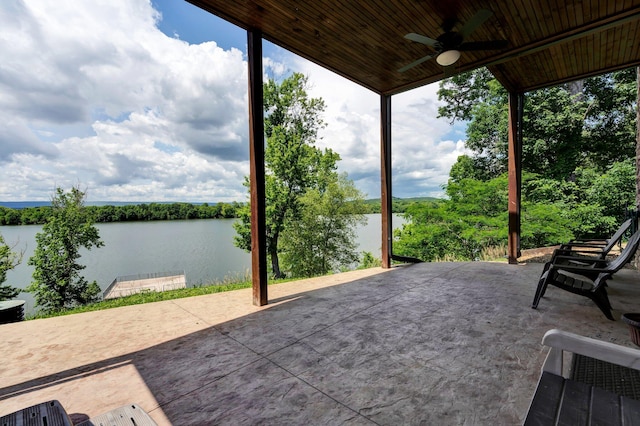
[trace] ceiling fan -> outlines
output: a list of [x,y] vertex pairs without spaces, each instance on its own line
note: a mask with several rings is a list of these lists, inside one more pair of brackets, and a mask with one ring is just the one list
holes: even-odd
[[442,26],[444,32],[435,39],[430,38],[416,33],[409,33],[404,36],[406,39],[426,45],[434,49],[435,53],[423,57],[399,69],[398,72],[404,72],[426,61],[435,57],[438,64],[445,67],[455,64],[460,57],[461,51],[485,50],[494,50],[501,49],[507,46],[507,40],[495,40],[471,42],[465,42],[465,40],[474,30],[485,22],[493,13],[491,10],[481,9],[465,24],[461,27],[459,31],[453,31],[453,28],[457,21],[455,18],[445,20]]

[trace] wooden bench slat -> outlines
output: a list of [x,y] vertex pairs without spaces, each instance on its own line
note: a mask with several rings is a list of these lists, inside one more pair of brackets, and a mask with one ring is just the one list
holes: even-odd
[[573,426],[577,425],[588,424],[589,415],[589,411],[591,403],[591,386],[578,382],[564,379],[564,384],[563,393],[558,415],[558,425],[562,425]]
[[580,425],[609,425],[640,426],[640,401],[616,394],[584,383],[578,382],[544,371],[541,376],[528,413],[524,422],[524,426],[561,425],[573,426]]
[[524,423],[525,426],[549,425],[555,422],[556,416],[564,385],[564,378],[544,371],[541,376],[533,398],[532,403]]
[[636,400],[623,396],[620,398],[621,402],[622,425],[627,426],[636,426],[640,425],[640,401]]
[[621,404],[619,396],[608,391],[595,387],[592,388],[591,409],[591,424],[597,425],[614,424],[621,424]]

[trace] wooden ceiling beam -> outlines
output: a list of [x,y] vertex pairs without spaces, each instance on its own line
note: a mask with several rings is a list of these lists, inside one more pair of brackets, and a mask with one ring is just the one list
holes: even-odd
[[[444,70],[432,61],[404,73],[397,72],[399,67],[431,51],[427,47],[408,42],[401,35],[414,30],[434,37],[441,31],[441,19],[453,13],[463,21],[472,17],[478,5],[470,0],[460,0],[453,12],[436,0],[412,2],[373,0],[334,3],[330,0],[318,0],[312,3],[289,0],[247,0],[232,2],[221,0],[187,0],[195,5],[243,28],[261,29],[264,38],[380,95],[393,95],[442,80],[445,76]],[[458,63],[455,72],[460,73],[487,66],[511,92],[523,92],[633,65],[640,61],[640,50],[634,38],[640,30],[640,0],[570,0],[561,5],[551,0],[520,0],[516,2],[497,0],[492,6],[495,11],[491,26],[480,27],[474,37],[481,39],[503,38],[510,41],[510,45],[503,51],[468,51]]]
[[[609,17],[601,20],[591,22],[582,26],[520,47],[499,55],[487,62],[484,66],[490,68],[518,58],[536,53],[550,48],[557,45],[571,42],[595,33],[600,33],[612,28],[623,25],[627,23],[640,20],[640,6]],[[538,89],[544,87],[565,83],[574,80],[630,67],[638,64],[640,60],[636,60],[623,64],[597,70],[588,74],[581,74],[577,76],[573,76],[560,80],[547,82],[545,83],[527,87],[513,87],[513,82],[500,81],[509,91],[518,92],[524,92]]]
[[[640,20],[640,7],[636,7],[612,16],[599,20],[593,21],[581,26],[510,50],[504,53],[497,54],[486,59],[469,64],[459,69],[459,73],[470,71],[484,66],[490,67],[508,62],[515,59],[545,50],[557,45],[574,41],[592,34],[601,32],[634,21]],[[430,77],[395,89],[388,94],[396,94],[441,80],[442,76],[430,76]],[[511,92],[524,92],[532,90],[534,86],[528,87],[515,87],[513,83],[499,78],[500,82]],[[535,86],[537,88],[554,85],[584,77],[582,75],[575,77],[571,77],[561,82],[553,81]],[[611,67],[617,70],[637,64],[637,62],[633,62],[628,65]],[[608,71],[598,71],[591,74],[598,75]]]

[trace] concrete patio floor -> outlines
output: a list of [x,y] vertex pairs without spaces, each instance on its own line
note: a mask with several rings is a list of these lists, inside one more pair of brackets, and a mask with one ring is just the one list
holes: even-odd
[[526,413],[546,351],[540,344],[544,332],[554,327],[632,347],[625,324],[619,319],[622,312],[640,312],[640,275],[634,270],[621,270],[609,284],[609,293],[617,321],[608,321],[590,300],[550,287],[537,310],[529,308],[542,264],[509,265],[502,263],[473,262],[465,263],[427,263],[397,267],[390,270],[373,269],[269,286],[270,306],[260,308],[252,306],[250,289],[0,326],[0,340],[4,346],[0,371],[0,416],[49,399],[58,399],[75,420],[84,419],[135,401],[161,425],[266,424],[317,425],[520,424]]

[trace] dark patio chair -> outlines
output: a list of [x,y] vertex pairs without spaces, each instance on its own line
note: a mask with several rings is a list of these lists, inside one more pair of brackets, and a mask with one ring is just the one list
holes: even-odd
[[574,240],[564,244],[562,244],[559,250],[594,256],[604,259],[609,253],[615,245],[620,243],[625,233],[630,227],[632,223],[632,219],[629,219],[622,223],[616,232],[609,239],[595,240]]
[[618,257],[610,261],[593,257],[587,264],[584,257],[565,255],[560,251],[554,254],[551,261],[546,263],[538,283],[532,306],[532,308],[536,309],[549,284],[570,292],[590,298],[610,320],[614,320],[611,311],[611,307],[606,290],[606,281],[632,259],[640,243],[640,229],[633,234]]

